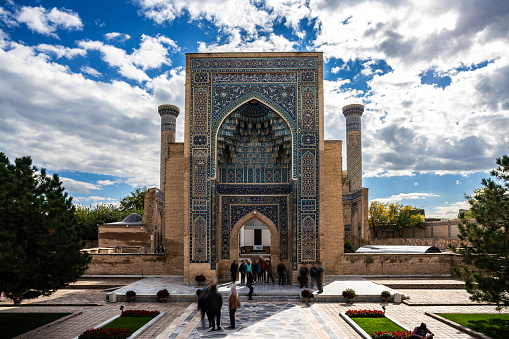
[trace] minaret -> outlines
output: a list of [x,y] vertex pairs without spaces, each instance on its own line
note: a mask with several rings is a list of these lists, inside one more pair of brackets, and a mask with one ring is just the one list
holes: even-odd
[[158,111],[161,118],[161,143],[160,166],[160,189],[164,191],[165,187],[164,185],[166,180],[166,160],[168,156],[168,144],[176,142],[175,141],[176,119],[181,111],[177,106],[171,105],[161,105],[158,107]]
[[351,104],[343,107],[343,113],[346,119],[347,157],[347,178],[350,182],[350,192],[352,193],[362,189],[362,155],[361,132],[361,117],[364,111],[364,106],[359,104]]

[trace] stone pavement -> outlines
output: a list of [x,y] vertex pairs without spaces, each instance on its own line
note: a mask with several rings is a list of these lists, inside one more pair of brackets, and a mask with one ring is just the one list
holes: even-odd
[[[237,326],[235,330],[228,330],[229,320],[226,302],[223,306],[221,320],[222,330],[213,332],[208,329],[201,329],[199,313],[194,302],[170,303],[138,302],[130,304],[120,303],[109,303],[105,301],[106,292],[88,289],[81,290],[61,290],[55,295],[31,302],[31,306],[5,307],[5,301],[0,303],[0,312],[74,312],[83,311],[80,315],[41,331],[30,338],[59,339],[73,338],[84,331],[118,314],[120,305],[124,305],[128,309],[142,309],[163,311],[168,313],[139,338],[147,339],[152,338],[235,338],[239,337],[252,338],[361,338],[339,317],[339,313],[350,309],[381,309],[382,304],[378,302],[356,302],[352,304],[337,302],[303,303],[295,300],[291,301],[280,300],[274,301],[242,302],[242,306],[237,312]],[[464,290],[438,289],[429,290],[417,289],[407,289],[402,292],[409,296],[411,302],[428,305],[421,306],[386,304],[387,314],[411,329],[424,321],[435,334],[435,339],[448,338],[470,338],[470,336],[425,315],[424,312],[497,313],[494,306],[475,304],[468,299],[468,295]],[[64,301],[68,296],[73,305],[81,300],[84,305],[94,303],[102,306],[66,306]],[[256,284],[260,292],[268,284]],[[197,286],[188,286],[190,290],[195,290]],[[223,293],[227,298],[226,284]],[[437,306],[445,303],[449,306]],[[295,287],[288,286],[290,291]],[[504,310],[503,313],[509,313],[509,310]]]
[[[125,301],[125,293],[129,290],[135,291],[137,295],[136,297],[143,301],[149,301],[151,296],[155,301],[155,296],[159,290],[166,288],[170,294],[170,300],[175,301],[194,301],[196,298],[196,289],[205,287],[200,287],[195,284],[184,284],[181,277],[167,276],[151,276],[128,285],[109,293],[109,301],[118,300]],[[315,301],[320,298],[320,301],[343,301],[342,291],[348,288],[353,288],[358,296],[356,300],[370,300],[375,301],[380,299],[380,293],[386,289],[393,295],[401,292],[361,277],[349,276],[327,276],[326,281],[323,286],[323,293],[316,295],[317,287],[308,282],[308,288],[315,292]],[[281,285],[270,283],[258,282],[253,285],[254,289],[254,300],[263,301],[267,299],[290,300],[299,300],[301,292],[304,288],[299,288],[299,284],[289,285]],[[218,283],[219,292],[227,295],[230,289],[231,283]],[[248,289],[246,286],[242,286],[237,282],[239,294],[242,300],[246,299]],[[114,293],[115,297],[111,297]]]

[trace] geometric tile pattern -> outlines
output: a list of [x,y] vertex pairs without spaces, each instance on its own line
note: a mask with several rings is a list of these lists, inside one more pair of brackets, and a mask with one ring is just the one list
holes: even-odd
[[221,208],[222,212],[221,229],[221,259],[230,259],[230,237],[231,229],[235,224],[240,219],[251,212],[256,211],[268,218],[272,221],[278,230],[280,235],[280,259],[288,259],[288,207],[287,209],[288,200],[288,196],[268,196],[264,195],[248,196],[234,196],[226,195],[222,197],[222,204]]
[[[186,71],[190,73],[189,100],[186,104],[189,109],[190,132],[190,204],[189,209],[190,253],[192,262],[208,262],[214,270],[217,258],[229,258],[230,231],[236,220],[255,209],[274,222],[280,233],[281,259],[287,259],[292,245],[292,269],[296,269],[299,262],[319,259],[318,222],[319,198],[319,133],[318,56],[302,57],[262,57],[258,58],[236,57],[190,58],[190,66]],[[221,220],[214,220],[218,212],[220,200],[222,209]],[[216,250],[216,243],[221,245]]]

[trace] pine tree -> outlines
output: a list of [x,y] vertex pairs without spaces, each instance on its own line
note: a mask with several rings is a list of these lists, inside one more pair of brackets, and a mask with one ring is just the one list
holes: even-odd
[[471,207],[470,212],[476,222],[470,224],[463,214],[459,228],[460,248],[452,248],[456,253],[460,254],[466,266],[454,269],[465,281],[466,290],[471,294],[470,299],[474,301],[496,303],[498,309],[509,306],[509,169],[509,157],[506,155],[496,160],[498,168],[490,173],[494,178],[482,179],[482,188],[475,191],[473,195],[466,198]]
[[42,295],[46,296],[69,283],[76,281],[85,270],[90,260],[89,254],[81,252],[82,243],[78,238],[75,226],[74,206],[64,190],[57,174],[48,177],[44,168],[39,171],[33,164],[29,156],[16,159],[14,164],[10,164],[8,159],[4,153],[0,153],[0,290],[17,304],[26,299],[36,298]]

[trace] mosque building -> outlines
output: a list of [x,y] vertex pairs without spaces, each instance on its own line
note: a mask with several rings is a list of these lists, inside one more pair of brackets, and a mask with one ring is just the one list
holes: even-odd
[[361,104],[344,105],[343,112],[346,119],[346,172],[342,168],[342,140],[324,140],[323,55],[318,52],[291,52],[287,53],[219,53],[186,55],[185,120],[184,143],[175,142],[176,124],[181,109],[172,105],[161,105],[158,109],[161,120],[160,188],[150,188],[145,198],[145,209],[142,223],[148,248],[153,252],[163,248],[167,257],[165,271],[172,275],[184,275],[184,282],[194,282],[196,275],[203,274],[209,279],[227,279],[232,260],[263,256],[271,261],[273,266],[283,262],[295,279],[299,265],[321,261],[326,274],[342,274],[341,260],[344,250],[344,241],[348,240],[357,248],[368,241],[368,189],[362,187],[361,117],[365,108]]

